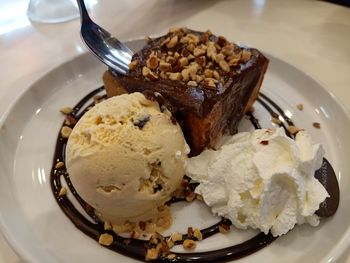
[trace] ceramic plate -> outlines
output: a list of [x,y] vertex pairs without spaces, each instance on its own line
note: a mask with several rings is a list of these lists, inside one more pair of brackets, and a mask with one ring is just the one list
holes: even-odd
[[[65,106],[73,106],[88,93],[102,85],[102,74],[106,68],[91,55],[86,53],[58,67],[31,85],[1,120],[0,129],[0,221],[1,229],[12,246],[25,261],[36,262],[133,262],[135,261],[103,247],[74,227],[57,205],[50,188],[50,172],[57,135],[64,117],[58,110]],[[299,127],[306,129],[312,136],[315,142],[322,142],[326,151],[326,157],[334,167],[340,184],[341,196],[340,206],[335,216],[325,220],[316,228],[305,225],[297,227],[289,233],[258,252],[239,260],[241,262],[281,262],[282,257],[284,262],[330,262],[337,259],[349,244],[350,230],[350,207],[345,205],[350,198],[350,166],[348,158],[350,154],[350,124],[349,115],[330,93],[312,79],[299,70],[279,59],[270,56],[270,65],[261,91],[275,101],[294,122]],[[174,225],[171,230],[184,232],[188,226],[202,227],[218,220],[210,214],[208,208],[198,202],[173,206]],[[257,232],[250,231],[234,230],[227,235],[217,235],[198,243],[197,251],[211,250],[228,246],[247,239]],[[263,127],[272,127],[270,116],[257,101],[254,114],[258,117]],[[253,129],[247,120],[242,120],[240,127],[240,131]],[[128,44],[134,49],[140,48],[143,43],[139,41],[133,41]],[[304,104],[304,110],[300,111],[294,106],[300,103]],[[322,129],[317,129],[312,126],[312,122],[319,122]]]

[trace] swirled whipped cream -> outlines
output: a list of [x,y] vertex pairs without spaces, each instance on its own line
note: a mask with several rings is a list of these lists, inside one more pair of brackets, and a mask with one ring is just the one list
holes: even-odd
[[286,136],[282,128],[274,130],[262,129],[251,132],[243,132],[235,135],[218,150],[206,150],[198,156],[189,159],[187,167],[187,175],[200,184],[195,191],[202,196],[205,202],[211,209],[213,213],[230,219],[236,228],[245,229],[249,227],[259,230],[267,234],[270,230],[273,236],[279,236],[285,234],[297,224],[302,224],[306,222],[315,227],[319,224],[319,218],[315,213],[321,203],[329,196],[326,190],[314,176],[315,171],[321,167],[324,151],[320,144],[313,144],[309,135],[304,131],[299,131],[294,140]]

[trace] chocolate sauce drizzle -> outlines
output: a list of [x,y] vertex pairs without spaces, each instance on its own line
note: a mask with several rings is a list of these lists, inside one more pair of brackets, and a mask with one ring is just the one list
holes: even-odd
[[[97,241],[102,233],[107,233],[113,236],[113,243],[108,248],[124,255],[144,261],[147,250],[148,240],[143,240],[131,238],[125,238],[118,235],[111,231],[104,230],[104,223],[94,214],[94,208],[89,205],[78,195],[71,182],[65,167],[55,168],[56,162],[65,162],[65,152],[67,140],[59,134],[57,141],[50,178],[50,183],[55,199],[62,210],[77,228],[93,239]],[[212,251],[204,252],[182,253],[173,253],[176,255],[175,259],[160,258],[151,262],[165,262],[169,261],[182,262],[223,262],[237,259],[246,256],[263,248],[277,239],[270,234],[260,233],[252,238],[239,244],[232,246]],[[317,212],[318,215],[326,217],[334,214],[338,206],[339,200],[339,188],[334,171],[328,161],[324,159],[323,166],[316,172],[316,176],[328,191],[331,197],[326,199]],[[104,87],[100,87],[87,95],[74,107],[73,112],[69,115],[70,119],[80,120],[81,116],[95,103],[90,102],[94,96],[103,92]],[[281,108],[264,94],[260,93],[258,101],[270,114],[273,117],[283,119],[289,125],[294,125],[292,121],[286,116]],[[62,178],[63,178],[74,197],[87,214],[87,216],[84,215],[77,209],[66,195],[60,196],[59,193],[62,186]],[[220,224],[231,225],[228,219],[222,219],[221,221],[207,228],[201,230],[204,239],[218,233]],[[253,113],[248,113],[248,116],[253,126],[257,129],[261,128],[259,120],[254,117]],[[183,201],[175,198],[169,201],[169,204],[176,202]],[[291,136],[283,123],[281,125],[285,130],[287,135]],[[72,129],[74,124],[69,125]],[[273,107],[278,113],[274,112]],[[186,234],[183,239],[187,238]]]

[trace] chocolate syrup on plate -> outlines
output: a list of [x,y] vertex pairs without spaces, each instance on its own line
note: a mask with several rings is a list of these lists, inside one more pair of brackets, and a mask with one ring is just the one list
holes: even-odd
[[[50,178],[51,187],[55,198],[58,204],[62,210],[75,226],[87,235],[97,241],[102,233],[107,233],[113,236],[113,243],[108,248],[124,255],[144,261],[147,250],[148,240],[144,240],[122,237],[111,231],[104,230],[104,223],[94,214],[94,209],[83,200],[75,190],[71,182],[65,167],[56,168],[56,163],[65,161],[65,152],[67,140],[59,135],[57,141]],[[169,261],[176,262],[221,262],[234,260],[251,254],[261,249],[277,239],[270,234],[259,233],[254,237],[239,244],[216,250],[206,252],[174,253],[176,255],[175,259],[159,258],[151,262],[165,262]],[[338,208],[339,200],[339,188],[337,179],[332,167],[328,161],[324,158],[322,166],[315,174],[315,176],[327,190],[330,195],[320,206],[316,214],[322,217],[328,217],[334,214]],[[101,87],[91,92],[86,96],[74,107],[73,112],[67,117],[72,120],[78,120],[94,103],[89,103],[96,95],[102,93],[105,88]],[[283,119],[289,125],[293,125],[293,122],[287,117],[279,106],[264,94],[260,93],[258,101],[272,117]],[[88,216],[83,215],[73,204],[69,198],[65,195],[60,196],[59,193],[62,186],[62,180],[65,180],[66,184],[75,198]],[[228,225],[231,224],[228,219],[222,219],[221,221],[207,228],[201,230],[204,239],[219,233],[219,225],[224,224]],[[249,118],[252,124],[256,129],[261,128],[259,120],[254,117],[253,113],[249,113]],[[287,135],[291,137],[283,123],[280,124],[285,130]],[[169,203],[182,201],[177,199],[172,199]],[[73,129],[74,123],[74,122],[69,126]],[[188,237],[184,234],[184,238]]]

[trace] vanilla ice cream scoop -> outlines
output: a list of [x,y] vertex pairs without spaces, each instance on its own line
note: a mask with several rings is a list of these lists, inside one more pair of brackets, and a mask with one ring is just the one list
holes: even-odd
[[201,184],[194,190],[202,196],[206,204],[211,207],[213,213],[229,218],[236,227],[244,229],[248,227],[259,229],[266,234],[270,231],[275,237],[286,233],[297,224],[308,223],[314,226],[318,225],[320,219],[314,214],[321,204],[329,195],[323,186],[314,176],[316,170],[321,167],[324,151],[320,144],[313,144],[309,135],[304,131],[299,131],[294,140],[286,136],[282,128],[276,130],[260,129],[253,132],[243,132],[235,135],[217,151],[207,150],[198,156],[189,159],[187,169],[187,175]]
[[66,151],[66,166],[72,183],[79,195],[96,210],[97,214],[104,220],[112,224],[121,224],[127,221],[134,221],[147,220],[153,217],[157,212],[158,207],[164,204],[170,198],[171,194],[180,184],[185,171],[185,166],[187,158],[188,148],[181,129],[179,125],[173,121],[169,112],[160,110],[158,103],[148,100],[140,93],[133,93],[110,98],[98,104],[84,114],[75,126],[68,140]]

